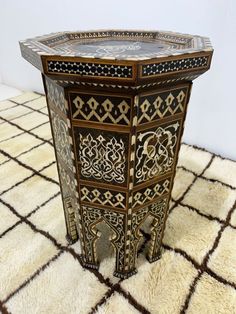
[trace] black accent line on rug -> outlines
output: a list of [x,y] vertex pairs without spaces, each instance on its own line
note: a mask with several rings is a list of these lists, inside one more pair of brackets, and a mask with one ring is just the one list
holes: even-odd
[[[20,181],[19,181],[7,189],[1,192],[0,195],[1,196],[6,193],[23,183],[35,176],[37,175],[36,173],[32,173],[32,174],[26,177]],[[48,168],[52,165],[56,163],[54,160],[53,162],[52,162],[38,170],[38,172],[41,172]],[[52,182],[51,181],[49,182],[54,183],[56,182]],[[59,186],[59,183],[56,184]]]
[[173,248],[168,245],[169,244],[162,243],[162,247],[166,250],[175,252],[177,254],[181,255],[183,257],[194,266],[197,270],[201,270],[201,264],[200,264],[193,258],[184,251],[178,248]]
[[236,284],[233,282],[229,281],[222,277],[218,274],[216,273],[208,267],[206,266],[205,272],[210,276],[212,277],[219,282],[225,285],[227,285],[236,290]]
[[[198,209],[190,205],[186,204],[182,202],[179,202],[178,206],[179,205],[183,207],[187,207],[190,211],[192,211],[196,213],[200,216],[205,218],[211,221],[215,221],[219,223],[220,224],[224,224],[225,222],[226,221],[215,216],[209,215],[211,214],[206,214],[202,212]],[[174,201],[173,198],[172,200]]]
[[42,93],[37,91],[33,91],[33,93],[34,93],[41,96],[45,97],[45,93]]
[[[38,171],[31,167],[20,161],[16,158],[7,153],[1,149],[0,148],[0,153],[6,157],[10,158],[20,165],[21,166],[31,171],[35,174],[46,180],[59,186],[59,183],[53,179],[50,178],[45,175],[42,174]],[[54,161],[53,163],[55,163]]]
[[[38,144],[25,151],[24,151],[21,153],[13,157],[17,158],[23,155],[28,153],[29,152],[30,152],[35,149],[41,146],[47,144],[44,142],[42,142]],[[0,166],[1,166],[10,161],[11,159],[10,157],[8,160],[4,161],[1,163],[0,162]]]
[[19,286],[18,287],[18,288],[8,295],[6,299],[4,299],[3,303],[5,304],[11,298],[15,295],[22,289],[26,286],[35,278],[42,272],[53,262],[57,260],[64,252],[63,250],[59,250],[59,252],[50,259],[43,265],[41,266],[29,277]]
[[[5,139],[0,141],[0,143],[5,142],[12,139],[20,136],[26,133],[30,134],[31,135],[29,132],[24,131],[22,132],[17,134]],[[28,130],[28,131],[32,131],[46,124],[49,124],[49,121],[45,122],[44,122]],[[48,143],[48,140],[51,144],[52,147],[53,145],[50,141],[50,140],[41,139],[37,139],[40,140],[45,143]],[[35,134],[32,136],[36,137],[34,136]]]
[[[43,106],[42,108],[38,109],[30,108],[32,107],[23,104],[19,105],[21,104],[17,105],[10,108],[14,108],[20,106],[26,107],[25,108],[30,110],[29,112],[23,113],[18,116],[15,117],[11,119],[7,119],[7,121],[13,121],[20,118],[36,112],[39,113],[48,117],[48,114],[45,113],[41,111],[43,109],[47,107],[48,106]],[[6,123],[6,121],[3,121],[0,125],[4,123]]]
[[211,215],[209,214],[205,214],[201,212],[201,211],[194,207],[184,203],[181,202],[178,204],[189,209],[190,210],[194,211],[195,212],[201,216],[206,218],[212,221],[216,221],[221,224],[225,224],[233,229],[236,229],[236,226],[233,225],[229,222],[228,224],[227,221]]
[[120,285],[118,285],[115,290],[125,297],[129,303],[135,307],[135,309],[136,309],[142,313],[143,314],[151,314],[150,311],[147,310],[144,306],[137,302],[134,298],[130,293],[125,291]]
[[[201,271],[202,269],[202,265],[200,264],[184,251],[178,248],[173,248],[166,244],[162,244],[162,245],[165,250],[172,251],[177,254],[181,255],[183,257],[193,265],[196,269],[196,270]],[[217,281],[221,283],[229,286],[235,289],[236,291],[236,283],[227,280],[216,273],[208,267],[207,266],[204,268],[204,272],[205,272],[210,276]]]
[[[36,212],[47,204],[54,199],[60,195],[61,195],[60,191],[59,191],[53,195],[45,201],[39,205],[33,210],[24,217],[28,218],[32,216],[32,215],[36,213]],[[63,203],[62,206],[63,208]]]
[[217,183],[222,185],[230,189],[235,190],[236,190],[236,187],[235,187],[231,185],[221,181],[217,179],[209,178],[202,176],[200,178],[207,181],[214,183]]
[[45,104],[42,108],[38,109],[33,108],[24,104],[19,104],[19,106],[23,106],[25,108],[30,109],[34,112],[35,112],[39,113],[48,117],[48,114],[45,113],[41,111],[43,109],[47,107]]
[[194,149],[198,150],[214,155],[216,157],[218,157],[223,160],[226,160],[236,163],[236,160],[232,160],[234,159],[224,157],[219,154],[212,152],[211,152],[206,149],[202,147],[197,146],[197,145],[185,143],[186,142],[182,142],[182,144],[183,144],[190,147],[194,148]]
[[[61,194],[60,191],[58,192],[53,195],[48,199],[39,205],[37,205],[35,209],[30,212],[25,216],[23,217],[28,218],[38,211],[38,210],[44,206],[52,200]],[[4,237],[6,234],[12,230],[17,226],[22,223],[24,222],[21,220],[20,220],[18,221],[14,224],[8,228],[1,234],[0,233],[0,238]]]
[[15,104],[20,105],[29,103],[39,99],[42,98],[42,95],[38,96],[40,97],[33,98],[29,100],[26,100],[26,101],[22,103],[17,103],[19,102],[12,100],[14,99],[8,99],[9,101]]
[[6,307],[2,302],[0,299],[0,310],[2,314],[11,314]]
[[234,210],[235,210],[236,206],[236,200],[233,205],[230,209],[227,216],[226,221],[227,224],[222,225],[215,239],[211,249],[208,251],[204,258],[201,266],[202,270],[199,273],[195,278],[190,287],[189,292],[185,300],[184,304],[180,313],[183,314],[185,314],[188,308],[192,297],[194,293],[198,282],[201,277],[206,269],[207,268],[207,264],[209,260],[210,256],[211,256],[218,246],[222,235],[228,223],[229,223]]
[[[16,123],[9,121],[6,119],[0,116],[0,120],[1,119],[5,121],[9,124],[17,128],[25,133],[29,134],[42,141],[49,143],[51,145],[53,144],[49,141],[44,139],[30,131],[23,128],[16,124]],[[47,121],[43,123],[47,123],[50,121]]]
[[177,207],[179,203],[183,200],[185,196],[189,191],[192,187],[198,178],[198,177],[204,174],[204,173],[210,166],[213,161],[214,157],[214,155],[212,155],[209,161],[205,167],[204,167],[202,171],[199,175],[199,176],[195,176],[195,177],[192,182],[187,188],[182,195],[183,196],[181,196],[176,200],[174,205],[169,209],[169,214],[171,213],[173,209]]
[[191,173],[196,176],[197,176],[202,179],[213,183],[218,183],[229,188],[233,190],[236,190],[236,187],[233,186],[229,184],[224,182],[217,179],[211,178],[206,177],[202,175],[199,175],[195,172],[183,166],[178,166],[177,169],[181,169],[187,172]]
[[194,171],[193,171],[189,169],[184,166],[177,166],[177,169],[181,169],[194,175],[195,176],[199,176],[199,174]]
[[93,314],[97,311],[100,306],[104,305],[113,294],[115,291],[115,286],[119,284],[118,283],[114,284],[110,289],[108,289],[101,299],[99,299],[99,300],[91,309],[88,314]]
[[15,224],[12,225],[3,232],[0,234],[0,239],[3,237],[9,232],[19,225],[23,223],[23,221],[22,220],[18,220]]
[[8,121],[4,121],[0,123],[0,125],[8,122],[11,122],[18,119],[22,117],[29,116],[27,115],[31,114],[35,112],[32,110],[31,111],[21,114],[20,115],[15,117],[11,119],[5,119]]
[[[18,104],[17,104],[13,106],[8,108],[2,109],[0,111],[1,112],[7,111],[16,107],[18,107]],[[1,100],[0,104],[2,102]],[[4,100],[3,99],[3,101],[4,101]]]
[[191,298],[194,293],[195,292],[198,281],[199,281],[203,274],[203,271],[200,271],[196,277],[194,279],[189,288],[189,293],[188,293],[184,304],[181,308],[180,314],[182,314],[186,313],[187,310],[189,306]]

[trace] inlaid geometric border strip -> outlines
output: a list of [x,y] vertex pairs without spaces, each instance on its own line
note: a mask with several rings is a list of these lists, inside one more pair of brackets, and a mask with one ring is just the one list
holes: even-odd
[[[193,281],[190,287],[189,293],[186,298],[182,308],[181,313],[186,313],[197,284],[204,272],[222,284],[227,285],[236,290],[236,284],[225,279],[207,267],[207,262],[209,258],[213,253],[217,247],[224,230],[228,226],[236,230],[236,227],[230,224],[230,219],[236,206],[236,201],[233,206],[228,210],[228,214],[225,220],[220,220],[209,215],[201,213],[199,210],[185,204],[182,205],[192,211],[194,210],[198,215],[203,216],[210,221],[213,220],[217,221],[221,226],[221,227],[215,239],[212,247],[205,256],[202,263],[200,264],[184,251],[180,249],[176,249],[164,244],[163,245],[164,250],[172,251],[180,255],[188,261],[198,270],[198,274]],[[41,234],[49,240],[58,248],[59,252],[45,264],[38,269],[33,275],[22,283],[16,290],[11,292],[4,300],[0,300],[0,310],[4,313],[9,313],[5,303],[28,284],[32,280],[45,270],[45,268],[56,260],[63,252],[67,252],[73,256],[80,264],[81,262],[80,255],[75,252],[74,249],[69,246],[63,246],[53,237],[48,233],[36,227],[28,218],[34,213],[51,201],[53,199],[59,196],[59,192],[38,206],[25,216],[20,215],[13,207],[5,202],[0,198],[0,203],[4,204],[19,220],[13,225],[3,232],[0,237],[4,237],[7,233],[23,222],[25,223],[34,231]],[[104,283],[109,289],[105,294],[92,309],[90,313],[95,313],[98,308],[108,300],[116,291],[122,296],[136,309],[141,313],[150,313],[147,309],[134,298],[131,294],[126,292],[120,285],[123,280],[121,280],[116,284],[112,284],[109,279],[104,278],[102,274],[95,270],[88,270],[102,283]],[[19,160],[18,159],[19,155],[27,154],[29,152],[46,143],[50,143],[52,145],[49,141],[39,137],[32,132],[32,130],[27,130],[17,125],[15,122],[9,121],[1,117],[1,110],[0,115],[0,120],[5,122],[21,130],[23,135],[24,132],[41,140],[43,144],[39,144],[29,149],[14,157],[2,150],[0,150],[1,154],[8,158],[8,160],[4,161],[1,165],[11,160],[13,160],[21,166],[32,171],[32,176],[38,175],[45,180],[47,180],[54,184],[58,184],[59,183],[46,176],[41,174],[42,169],[40,170],[36,170]],[[181,167],[179,167],[193,174],[194,175],[194,179],[179,198],[175,200],[173,205],[170,209],[171,213],[177,206],[182,204],[182,200],[192,187],[198,178],[201,178],[210,182],[219,182],[223,185],[235,191],[236,187],[230,185],[218,180],[206,178],[204,174],[212,163],[215,157],[218,157],[222,159],[227,159],[215,154],[211,154],[212,156],[209,162],[199,175],[191,170]],[[11,101],[14,105],[10,108],[21,106],[25,108],[30,108],[27,105],[31,100],[21,104]],[[44,114],[39,110],[31,108],[32,111],[40,114]],[[149,241],[149,235],[144,232],[143,233],[146,239],[145,242]],[[19,133],[5,140],[4,141],[17,137]],[[198,147],[189,145],[199,150],[207,151]],[[139,253],[140,253],[144,247],[143,245]],[[45,165],[44,169],[50,165]],[[9,190],[14,188],[13,185]],[[36,129],[39,125],[33,128]],[[27,177],[24,181],[28,179]]]
[[157,62],[150,64],[149,63],[141,66],[141,71],[140,69],[141,74],[140,76],[141,78],[154,76],[161,74],[172,73],[178,72],[184,70],[184,71],[196,69],[200,68],[203,69],[208,67],[209,60],[210,56],[206,54],[206,56],[191,57],[183,58],[179,59],[181,60],[174,60],[159,62]]
[[172,79],[164,80],[163,80],[156,82],[145,84],[140,85],[136,86],[126,86],[111,84],[98,83],[86,82],[82,82],[63,80],[59,80],[55,81],[55,83],[65,85],[69,85],[74,84],[72,85],[87,86],[100,87],[104,88],[104,87],[117,89],[132,90],[138,90],[142,88],[146,88],[156,86],[163,85],[175,82],[187,81],[191,81],[197,78],[199,76],[197,75],[185,75],[187,76]]
[[92,62],[86,62],[78,61],[80,62],[72,61],[64,61],[50,60],[45,61],[47,66],[46,70],[48,74],[56,74],[61,73],[69,75],[79,75],[97,77],[103,77],[120,78],[133,79],[133,67],[129,65],[121,64],[111,64]]
[[[51,74],[81,75],[85,77],[103,77],[124,79],[128,79],[133,80],[133,65],[115,64],[117,65],[94,62],[85,62],[72,60],[70,61],[66,60],[62,61],[55,60],[50,58],[46,60],[46,73]],[[178,73],[182,71],[186,72],[190,72],[197,69],[207,69],[209,65],[210,55],[202,55],[204,56],[190,57],[184,57],[178,60],[163,61],[159,62],[152,63],[148,63],[140,66],[140,78],[146,78],[151,77],[162,74],[174,73]]]

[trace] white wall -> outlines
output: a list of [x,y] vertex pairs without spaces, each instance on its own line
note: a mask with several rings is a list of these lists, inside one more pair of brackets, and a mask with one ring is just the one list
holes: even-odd
[[211,70],[196,80],[194,83],[184,136],[184,141],[198,145],[225,156],[236,159],[236,102],[234,96],[236,65],[234,58],[236,50],[236,0],[179,0],[175,1],[165,0],[126,1],[122,0],[118,1],[106,0],[93,1],[65,0],[16,1],[10,0],[0,0],[0,37],[1,41],[0,54],[0,71],[3,83],[25,90],[34,90],[42,92],[41,74],[35,68],[21,58],[18,44],[19,40],[56,31],[109,28],[157,29],[209,36],[215,48]]

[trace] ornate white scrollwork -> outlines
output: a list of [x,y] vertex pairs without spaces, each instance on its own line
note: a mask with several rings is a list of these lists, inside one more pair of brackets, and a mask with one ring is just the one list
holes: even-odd
[[59,156],[63,161],[69,168],[72,172],[73,170],[73,165],[71,157],[71,151],[69,139],[68,127],[66,123],[57,113],[50,109],[51,115],[52,124],[54,133],[54,138],[56,150]]
[[104,138],[101,134],[95,138],[89,133],[86,135],[79,134],[80,139],[79,148],[79,156],[81,163],[81,172],[84,177],[88,178],[103,179],[104,181],[111,182],[121,183],[125,182],[125,165],[126,161],[125,150],[125,146],[123,140],[112,137],[108,139]]
[[175,148],[177,142],[178,136],[177,131],[180,125],[179,121],[164,127],[160,127],[144,132],[139,133],[138,138],[138,142],[136,154],[137,163],[136,164],[136,172],[135,174],[137,183],[145,181],[170,170],[174,162]]

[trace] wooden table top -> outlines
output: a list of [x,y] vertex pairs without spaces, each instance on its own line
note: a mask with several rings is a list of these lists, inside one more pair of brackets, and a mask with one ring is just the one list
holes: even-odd
[[140,79],[152,80],[164,75],[171,76],[176,73],[189,72],[193,77],[192,72],[204,72],[209,68],[211,56],[213,51],[210,41],[207,37],[170,32],[156,31],[116,30],[102,30],[100,31],[64,32],[55,33],[21,41],[20,44],[22,56],[36,67],[42,72],[48,75],[66,77],[75,80],[88,77],[92,80],[99,78],[105,78],[105,80],[110,80],[136,82]]

